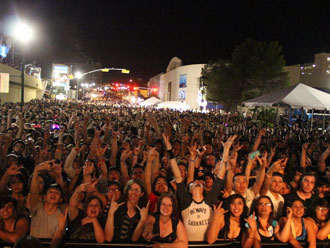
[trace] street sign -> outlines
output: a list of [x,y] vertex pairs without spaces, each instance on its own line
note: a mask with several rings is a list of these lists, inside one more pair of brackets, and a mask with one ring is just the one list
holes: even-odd
[[124,69],[122,69],[121,72],[125,74],[129,74],[130,72],[130,70]]

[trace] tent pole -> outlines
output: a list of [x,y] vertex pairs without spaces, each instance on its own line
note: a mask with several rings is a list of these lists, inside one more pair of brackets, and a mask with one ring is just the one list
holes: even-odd
[[324,111],[323,122],[322,129],[325,130],[325,126],[326,114],[326,110],[327,110],[325,107]]
[[312,132],[313,128],[313,121],[314,107],[312,110],[311,123],[311,127],[310,129]]
[[276,124],[278,127],[279,123],[279,104],[277,104],[276,113]]

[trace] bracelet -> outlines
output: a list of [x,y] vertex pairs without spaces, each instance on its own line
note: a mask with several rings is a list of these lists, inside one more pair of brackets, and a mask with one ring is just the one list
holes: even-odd
[[102,159],[98,161],[98,164],[103,163],[105,163],[105,161],[106,160]]
[[196,162],[197,160],[198,159],[193,160],[191,159],[188,161],[192,162]]
[[171,159],[175,158],[175,157],[172,150],[169,150],[167,151],[169,155],[169,159]]

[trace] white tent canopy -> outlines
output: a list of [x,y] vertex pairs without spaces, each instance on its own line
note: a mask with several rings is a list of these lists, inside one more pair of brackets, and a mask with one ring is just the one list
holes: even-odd
[[161,102],[158,98],[154,97],[152,97],[148,99],[142,102],[141,102],[140,106],[145,106],[143,107],[156,105]]
[[258,106],[276,106],[276,104],[286,104],[294,108],[299,108],[303,107],[305,109],[318,109],[322,110],[326,109],[330,109],[330,94],[324,92],[313,88],[309,86],[300,83],[296,85],[267,94],[244,102],[245,106],[251,107]]
[[157,106],[157,108],[160,108],[180,110],[184,111],[185,110],[189,110],[192,108],[189,105],[183,102],[179,101],[167,101],[165,102],[159,103]]

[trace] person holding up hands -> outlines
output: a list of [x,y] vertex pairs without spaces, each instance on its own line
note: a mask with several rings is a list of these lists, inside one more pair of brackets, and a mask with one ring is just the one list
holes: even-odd
[[241,241],[243,234],[245,230],[245,219],[248,210],[246,205],[245,200],[240,194],[235,194],[230,196],[227,200],[224,209],[222,206],[224,202],[220,202],[219,206],[217,208],[214,204],[214,210],[213,215],[212,222],[209,229],[207,233],[207,239],[208,243],[212,244],[218,240],[234,240]]
[[113,198],[111,203],[105,227],[105,237],[108,242],[114,241],[127,242],[135,242],[139,240],[143,230],[143,227],[148,217],[149,201],[146,205],[147,195],[145,187],[141,181],[137,179],[130,179],[126,185],[123,196],[123,202],[119,203],[115,202]]
[[170,156],[170,162],[177,186],[177,195],[180,205],[184,225],[186,229],[189,241],[206,241],[206,233],[211,221],[212,212],[212,205],[216,202],[221,190],[224,188],[224,179],[226,171],[225,163],[228,159],[230,148],[237,135],[229,137],[225,144],[223,143],[224,150],[223,155],[223,159],[219,168],[217,176],[210,191],[209,191],[204,198],[203,192],[204,188],[204,182],[200,180],[193,180],[188,186],[188,191],[182,181],[181,174],[172,151],[172,146],[167,136],[163,133],[163,138]]
[[88,183],[80,184],[75,191],[70,200],[69,211],[69,217],[70,221],[67,236],[68,239],[73,240],[83,239],[86,240],[95,240],[99,243],[103,243],[105,240],[105,236],[103,227],[100,218],[102,212],[103,204],[101,199],[94,195],[88,196],[85,202],[85,211],[79,209],[79,204],[80,194],[84,192],[91,193],[96,190],[95,186],[98,181]]
[[288,159],[286,157],[283,162],[283,159],[278,160],[272,164],[272,166],[267,170],[264,182],[261,190],[260,195],[264,195],[268,196],[271,200],[273,205],[273,213],[275,218],[278,219],[282,216],[282,210],[284,203],[284,197],[280,194],[283,182],[283,176],[278,172],[281,170],[281,166],[284,161],[285,165]]
[[31,220],[30,235],[39,238],[52,238],[55,232],[58,228],[58,223],[56,215],[62,212],[60,210],[63,195],[62,192],[62,188],[57,184],[51,184],[45,192],[42,202],[39,201],[39,185],[38,178],[39,172],[45,170],[50,171],[55,161],[51,160],[42,163],[35,167],[31,182],[30,191],[29,205],[31,216]]
[[250,247],[249,244],[253,242],[247,239],[253,239],[254,248],[261,246],[261,242],[269,242],[277,240],[283,242],[287,242],[290,236],[290,223],[286,223],[281,230],[277,222],[274,218],[273,209],[273,205],[271,199],[267,196],[262,196],[254,201],[252,210],[253,214],[253,218],[255,219],[254,223],[249,217],[247,220],[247,225],[248,231],[244,237],[245,241],[243,241],[243,245],[246,240],[246,247]]

